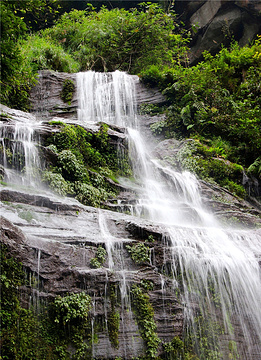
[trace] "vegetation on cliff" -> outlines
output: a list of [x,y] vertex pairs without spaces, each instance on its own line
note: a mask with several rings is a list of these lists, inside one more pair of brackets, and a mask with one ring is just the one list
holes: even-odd
[[54,131],[51,136],[46,139],[45,144],[50,154],[48,168],[42,173],[42,180],[52,189],[60,195],[72,195],[83,204],[92,206],[101,207],[104,201],[109,197],[115,197],[118,191],[116,180],[116,175],[128,175],[130,170],[127,154],[122,154],[122,158],[119,163],[117,153],[117,144],[112,144],[109,138],[108,131],[108,125],[102,123],[98,132],[94,133],[89,132],[81,126],[68,125],[62,122],[51,121],[49,125],[54,126],[54,130],[59,128],[59,132]]
[[[197,173],[200,177],[213,179],[218,183],[239,195],[244,195],[243,188],[239,186],[243,176],[243,165],[249,177],[254,176],[260,179],[261,174],[260,162],[261,140],[260,126],[261,116],[260,89],[261,77],[261,38],[259,37],[254,43],[241,49],[237,43],[233,43],[230,49],[224,48],[217,55],[213,56],[207,52],[204,53],[204,61],[192,67],[179,66],[161,69],[153,65],[141,73],[141,80],[150,86],[157,85],[167,97],[166,119],[153,125],[152,130],[156,133],[164,133],[166,137],[187,138],[192,138],[196,140],[194,148],[193,165],[183,167]],[[240,171],[236,180],[230,169],[231,166]]]
[[[6,0],[1,3],[2,11],[2,52],[4,56],[2,64],[2,90],[1,101],[9,106],[24,109],[28,108],[28,96],[30,87],[36,80],[36,71],[44,69],[72,72],[89,70],[102,71],[122,70],[140,75],[141,80],[149,86],[158,86],[167,98],[164,110],[166,117],[164,121],[153,125],[152,130],[156,133],[164,133],[166,137],[193,138],[199,143],[193,150],[193,170],[198,176],[214,181],[240,196],[245,196],[241,183],[244,171],[250,177],[260,178],[260,118],[261,46],[260,37],[253,43],[241,49],[235,41],[230,49],[224,48],[215,56],[205,51],[203,61],[196,65],[188,66],[190,33],[180,26],[170,6],[166,12],[158,3],[142,3],[129,10],[116,8],[109,10],[103,5],[97,10],[90,4],[83,10],[75,10],[59,15],[59,2],[53,1],[38,0],[39,9],[35,10],[36,4],[29,0],[26,6]],[[227,165],[238,168],[242,166],[237,180],[224,170],[221,177],[214,174],[213,167],[222,169]],[[46,23],[43,23],[43,11],[48,14]],[[36,11],[34,23],[29,15]],[[68,3],[65,8],[71,9]],[[97,158],[93,152],[92,157]]]

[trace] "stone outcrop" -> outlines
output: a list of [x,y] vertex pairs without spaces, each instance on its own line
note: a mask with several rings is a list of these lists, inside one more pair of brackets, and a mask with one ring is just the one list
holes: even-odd
[[[234,195],[226,189],[219,186],[205,181],[199,180],[200,184],[200,189],[203,203],[225,226],[230,225],[236,225],[253,227],[257,226],[261,226],[261,213],[260,204],[253,198],[249,197],[249,201],[244,200]],[[182,170],[182,167],[177,158],[178,153],[189,140],[181,141],[174,139],[168,139],[162,141],[155,147],[154,152],[156,156],[171,166],[174,164]]]
[[252,41],[261,30],[261,5],[259,0],[249,0],[235,1],[227,0],[223,1],[219,0],[189,1],[178,1],[175,1],[175,9],[179,15],[179,18],[183,20],[188,28],[195,27],[196,33],[192,32],[193,40],[191,45],[190,62],[194,64],[202,59],[202,53],[205,49],[213,54],[217,53],[221,48],[221,44],[226,46],[233,40],[237,40],[242,47]]
[[[110,300],[108,292],[108,287],[115,284],[120,297],[126,291],[125,298],[126,306],[122,308],[118,305],[122,320],[119,331],[119,349],[115,349],[111,346],[106,330],[97,334],[99,341],[94,347],[94,353],[98,357],[114,358],[121,355],[126,359],[131,359],[133,355],[138,356],[144,352],[144,345],[141,339],[130,302],[129,285],[134,284],[140,284],[143,279],[150,280],[154,286],[150,293],[151,302],[155,310],[155,319],[157,326],[157,333],[162,341],[169,341],[175,336],[181,335],[183,326],[183,310],[172,289],[172,281],[166,277],[164,284],[164,306],[162,306],[163,297],[162,276],[158,271],[171,255],[164,251],[162,239],[162,229],[146,221],[137,219],[130,216],[104,210],[103,215],[109,230],[107,236],[113,238],[114,257],[113,255],[114,267],[113,271],[108,268],[108,258],[100,269],[93,269],[89,261],[95,256],[98,245],[108,248],[107,239],[102,236],[99,221],[101,216],[99,210],[74,203],[68,203],[69,199],[62,199],[19,192],[4,188],[0,193],[2,203],[1,212],[1,242],[7,245],[10,254],[22,262],[27,272],[33,274],[39,279],[38,287],[28,286],[24,289],[23,302],[26,307],[30,297],[37,296],[42,299],[51,298],[55,296],[85,290],[91,295],[95,303],[91,315],[97,323],[100,319],[105,319],[110,308]],[[131,259],[126,249],[126,245],[144,241],[149,235],[153,235],[155,239],[154,243],[148,244],[154,255],[151,262],[137,266]],[[124,289],[125,281],[128,285],[128,289]]]
[[[77,120],[77,109],[78,105],[77,94],[76,74],[61,73],[47,70],[39,72],[37,84],[32,88],[30,100],[31,106],[31,111],[36,117],[40,117],[41,119],[62,118],[73,121]],[[138,106],[145,103],[152,104],[164,103],[166,100],[164,96],[156,89],[148,88],[141,84],[137,75],[133,75],[136,89],[136,105]],[[61,93],[63,88],[63,84],[65,80],[71,80],[75,85],[75,89],[72,100],[69,104],[63,101],[61,97]]]

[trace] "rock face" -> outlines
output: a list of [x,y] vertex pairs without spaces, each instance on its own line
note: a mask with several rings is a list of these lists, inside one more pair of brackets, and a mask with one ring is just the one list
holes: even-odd
[[[162,229],[146,221],[139,220],[130,216],[108,211],[101,211],[72,202],[68,204],[68,199],[62,199],[25,193],[4,189],[0,194],[2,203],[1,212],[1,242],[7,245],[11,255],[21,261],[26,269],[41,280],[37,289],[28,286],[24,296],[24,304],[32,296],[38,293],[41,298],[51,298],[55,296],[85,290],[91,295],[95,302],[92,312],[93,319],[98,322],[100,318],[106,318],[106,313],[110,311],[110,300],[108,292],[108,287],[115,283],[120,298],[126,290],[127,294],[124,300],[126,304],[123,308],[120,303],[116,306],[121,313],[121,322],[119,332],[119,349],[114,349],[111,345],[106,331],[97,334],[99,341],[94,347],[93,351],[97,357],[114,358],[121,355],[126,359],[131,359],[133,355],[138,356],[143,353],[144,348],[131,306],[129,290],[124,288],[126,282],[130,284],[140,284],[143,279],[150,280],[155,286],[150,292],[150,298],[155,311],[155,320],[157,324],[157,332],[162,341],[169,341],[175,336],[181,336],[183,325],[183,309],[172,290],[172,281],[166,278],[163,291],[162,284],[162,275],[156,270],[161,268],[168,257],[162,246]],[[153,235],[156,239],[150,246],[151,251],[154,255],[150,263],[136,265],[131,259],[126,249],[126,245],[144,241],[149,235]],[[93,269],[89,261],[95,256],[99,244],[107,249],[110,245],[114,250],[113,260],[115,265],[113,271],[109,269],[108,258],[101,268]],[[105,235],[113,239],[112,246],[101,232],[101,222],[105,221],[109,232]],[[162,306],[163,296],[164,290],[164,306]],[[25,214],[31,215],[27,220]]]
[[228,45],[233,39],[239,42],[241,46],[245,45],[252,41],[261,30],[261,17],[260,15],[261,5],[259,0],[232,1],[230,0],[221,1],[205,0],[203,1],[175,1],[175,9],[187,26],[187,29],[196,26],[197,32],[193,37],[193,41],[191,45],[191,49],[190,60],[192,64],[197,62],[202,59],[202,53],[205,49],[215,55],[221,48],[221,44]]
[[[50,71],[39,71],[38,82],[33,88],[31,92],[31,111],[36,117],[40,117],[43,119],[50,119],[57,117],[73,120],[77,120],[77,112],[78,102],[77,97],[76,76],[75,74],[61,73]],[[139,77],[134,75],[133,77],[136,89],[136,105],[138,106],[144,103],[153,104],[164,103],[166,100],[164,96],[156,89],[147,88],[139,82]],[[75,85],[75,91],[72,100],[70,104],[64,102],[61,97],[64,81],[71,80]]]
[[[251,203],[235,196],[226,189],[216,185],[200,180],[200,189],[203,202],[216,217],[225,225],[236,225],[234,224],[251,227],[261,226],[261,213],[260,204],[253,198]],[[161,141],[155,148],[154,152],[156,156],[165,161],[172,167],[173,163],[182,170],[182,166],[177,159],[177,154],[186,144],[190,140],[184,141],[179,141],[175,139],[169,139]]]
[[[188,258],[193,261],[199,254],[206,257],[199,264],[197,275],[208,260],[208,253],[204,248],[200,254],[200,242],[193,247],[188,241],[195,235],[199,237],[206,231],[200,226],[187,226],[178,223],[172,228],[177,238],[183,240],[174,248],[174,237],[171,241],[169,226],[163,223],[149,221],[144,218],[130,215],[132,206],[137,203],[137,189],[132,183],[122,183],[119,187],[121,191],[118,199],[114,199],[114,203],[104,205],[113,210],[124,209],[128,214],[114,211],[84,206],[72,198],[60,197],[49,192],[38,184],[34,187],[22,188],[0,184],[1,242],[7,246],[11,255],[23,263],[26,272],[38,279],[35,285],[30,283],[23,290],[23,305],[28,307],[31,299],[50,300],[57,296],[86,291],[92,298],[92,309],[90,314],[94,331],[98,341],[92,344],[92,358],[113,359],[117,357],[128,360],[146,355],[146,341],[141,336],[133,301],[132,288],[137,285],[146,290],[153,309],[157,335],[160,339],[157,355],[163,354],[164,349],[163,344],[169,342],[176,336],[182,337],[186,326],[187,298],[192,297],[192,308],[198,314],[200,310],[196,299],[198,294],[185,286],[181,278],[190,276],[192,272],[184,273],[180,270]],[[2,106],[2,126],[12,125],[17,121],[22,121],[27,115],[33,121],[39,116],[37,112],[45,108],[44,121],[35,129],[41,138],[49,135],[50,131],[47,120],[58,119],[76,124],[77,97],[75,93],[70,105],[63,103],[60,97],[63,81],[67,79],[74,79],[71,75],[48,72],[42,72],[42,79],[34,89],[32,95],[32,107],[34,115],[17,112]],[[201,193],[203,202],[220,218],[228,219],[233,216],[252,227],[261,222],[258,209],[245,202],[236,199],[223,189],[201,182]],[[183,144],[173,139],[157,142],[151,135],[147,138],[157,160],[171,159]],[[239,324],[235,322],[233,338],[238,344],[237,350],[242,359],[256,360],[260,358],[260,349],[257,344],[246,356]],[[119,348],[115,347],[109,338],[108,327],[108,316],[113,306],[120,316],[120,324],[118,332]],[[156,92],[152,95],[137,82],[138,104],[147,101],[162,102],[163,98]],[[145,246],[147,257],[139,262],[135,262],[128,247]],[[180,201],[176,217],[181,211],[187,213],[189,218],[193,219],[196,207],[191,211],[186,197]],[[106,250],[106,259],[98,269],[92,263],[100,246]],[[109,130],[110,139],[124,140],[126,136],[122,129],[114,127]],[[149,125],[156,120],[144,115],[141,119],[141,131],[149,135]],[[260,231],[256,229],[248,229],[249,234],[246,238],[260,240]],[[184,244],[192,251],[187,256],[178,258],[179,250]],[[110,290],[113,286],[116,291],[116,304],[112,305]],[[227,342],[228,332],[221,335],[221,346]],[[231,233],[237,232],[239,242],[246,234],[237,229]],[[224,358],[230,358],[229,349],[224,347]],[[162,171],[162,176],[168,179],[171,173]],[[95,126],[90,126],[89,131],[95,131]],[[182,189],[177,186],[176,192]]]

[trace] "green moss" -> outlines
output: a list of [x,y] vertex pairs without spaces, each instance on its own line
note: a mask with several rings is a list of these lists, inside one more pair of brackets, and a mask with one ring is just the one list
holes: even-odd
[[119,345],[118,334],[119,334],[120,318],[120,314],[117,312],[111,312],[108,316],[108,330],[109,338],[111,343],[114,348],[118,349]]
[[243,176],[243,167],[238,164],[232,163],[219,156],[215,148],[209,148],[208,146],[204,145],[199,142],[191,139],[186,145],[181,148],[177,155],[177,158],[184,170],[190,171],[202,179],[207,181],[214,182],[226,188],[231,192],[243,198],[246,196],[246,191],[241,183]]
[[111,343],[114,348],[118,349],[119,345],[119,340],[118,340],[120,321],[120,315],[118,311],[116,310],[117,302],[116,289],[116,285],[114,284],[110,284],[109,289],[110,304],[111,308],[109,313],[108,316],[107,322],[109,338]]
[[69,79],[65,79],[67,80],[64,80],[62,90],[60,95],[63,102],[67,103],[70,105],[73,98],[73,97],[75,90],[75,86],[73,81]]
[[142,337],[146,345],[146,359],[155,359],[158,351],[158,347],[161,340],[158,338],[156,330],[157,328],[154,318],[154,311],[152,306],[150,302],[149,295],[142,290],[138,285],[134,285],[131,292],[132,294],[132,300],[136,317],[140,331]]

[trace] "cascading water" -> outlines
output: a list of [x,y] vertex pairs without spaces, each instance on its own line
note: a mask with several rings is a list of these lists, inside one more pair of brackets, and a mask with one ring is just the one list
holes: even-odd
[[4,180],[11,183],[19,183],[26,185],[39,186],[39,176],[38,172],[41,167],[40,157],[39,156],[37,146],[39,143],[39,139],[35,131],[35,127],[39,126],[39,122],[32,116],[25,117],[21,111],[15,111],[15,123],[7,124],[4,123],[0,125],[0,142],[2,146],[1,164],[4,166],[6,176]]
[[[163,270],[173,281],[173,291],[178,292],[183,302],[185,319],[184,333],[187,332],[195,351],[201,359],[257,359],[261,357],[261,292],[260,269],[258,258],[261,252],[260,236],[252,232],[250,236],[247,230],[222,229],[216,220],[202,205],[198,183],[195,177],[188,172],[179,173],[152,158],[138,130],[135,106],[135,88],[130,75],[119,72],[105,74],[89,72],[77,74],[77,83],[79,102],[78,117],[83,122],[97,122],[101,121],[127,128],[130,141],[130,152],[134,175],[139,184],[138,191],[139,198],[133,212],[163,226],[166,232],[166,250],[172,253],[172,264]],[[110,258],[109,266],[112,270],[114,265],[112,258],[113,246],[110,240],[106,245]],[[124,279],[124,291],[126,291],[126,279]],[[240,343],[237,339],[241,336]],[[238,348],[234,345],[237,341]]]

